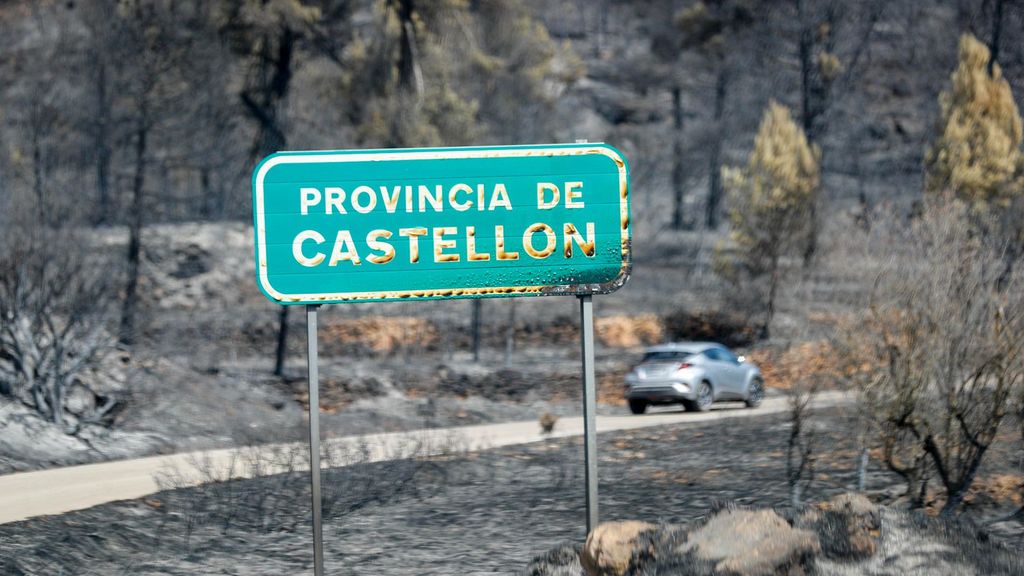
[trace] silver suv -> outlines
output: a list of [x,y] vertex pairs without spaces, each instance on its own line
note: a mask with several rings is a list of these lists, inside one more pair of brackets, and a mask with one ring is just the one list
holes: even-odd
[[633,414],[643,414],[649,405],[656,404],[682,403],[687,410],[708,411],[714,401],[727,400],[744,401],[748,407],[758,407],[764,396],[764,382],[759,369],[720,344],[703,342],[683,342],[656,346],[648,348],[642,361],[626,376],[625,395]]

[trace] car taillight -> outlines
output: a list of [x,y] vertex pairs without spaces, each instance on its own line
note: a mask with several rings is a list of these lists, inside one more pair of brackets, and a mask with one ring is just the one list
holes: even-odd
[[680,370],[692,367],[693,366],[692,364],[687,362],[682,362],[684,363],[678,363],[677,368],[677,370]]

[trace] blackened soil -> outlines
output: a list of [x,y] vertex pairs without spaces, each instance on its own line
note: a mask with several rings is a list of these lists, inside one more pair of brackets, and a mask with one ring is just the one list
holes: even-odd
[[[324,526],[327,573],[335,575],[511,574],[522,568],[531,557],[564,540],[579,542],[585,537],[582,443],[576,438],[416,462],[386,463],[331,470],[323,478],[328,500]],[[230,483],[212,487],[166,491],[145,499],[114,503],[75,513],[0,526],[0,574],[176,574],[237,574],[270,575],[295,574],[311,569],[307,479],[301,474]],[[775,415],[707,424],[679,425],[600,436],[600,511],[602,520],[631,519],[686,524],[699,518],[718,501],[787,509],[784,454],[787,426],[783,416]],[[813,502],[850,489],[855,484],[855,448],[849,422],[840,411],[818,413],[818,479],[806,496]],[[872,460],[869,488],[886,489],[898,481]]]

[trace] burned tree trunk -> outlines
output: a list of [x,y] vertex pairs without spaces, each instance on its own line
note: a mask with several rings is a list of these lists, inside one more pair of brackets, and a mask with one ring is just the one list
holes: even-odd
[[691,224],[688,220],[685,213],[686,197],[683,140],[683,113],[681,93],[681,89],[677,86],[672,88],[673,114],[673,159],[672,182],[675,195],[673,218],[673,228],[678,230],[691,228]]
[[275,356],[274,375],[279,376],[284,376],[287,347],[287,339],[290,307],[282,305],[279,310],[278,323],[279,324],[275,351]]
[[729,79],[727,65],[723,62],[718,72],[715,91],[714,118],[715,127],[709,159],[709,182],[708,197],[706,207],[706,224],[709,229],[716,229],[719,224],[719,215],[722,196],[721,165],[721,154],[723,142],[722,126]]
[[795,382],[789,398],[789,415],[790,431],[787,439],[786,460],[786,472],[791,504],[795,508],[802,506],[804,495],[814,480],[814,434],[809,417],[809,409],[817,390],[817,380],[808,382]]
[[400,26],[400,51],[397,69],[399,75],[398,82],[401,87],[413,90],[417,96],[422,96],[424,88],[424,82],[418,59],[418,51],[416,43],[414,16],[415,7],[414,0],[398,0],[397,14]]
[[472,349],[474,362],[479,362],[481,343],[482,317],[482,299],[474,299],[472,307]]
[[138,285],[141,261],[141,237],[144,215],[144,194],[148,132],[149,130],[145,103],[139,109],[140,116],[136,130],[134,177],[133,175],[132,202],[127,259],[127,280],[120,324],[119,341],[128,346],[134,343],[136,335],[136,320],[138,300]]
[[993,15],[991,37],[989,44],[990,56],[988,67],[989,74],[992,74],[994,66],[997,61],[999,54],[999,49],[1003,23],[1004,5],[1004,0],[995,0],[995,6],[993,11]]
[[[293,61],[298,34],[284,25],[276,36],[263,35],[262,49],[259,54],[246,88],[239,95],[245,111],[257,124],[257,133],[252,149],[252,157],[256,160],[286,147],[286,137],[280,116],[289,90],[293,72]],[[290,306],[281,306],[278,317],[278,327],[275,353],[274,374],[280,376],[284,374],[286,365],[288,327]]]
[[94,145],[95,151],[98,204],[94,220],[95,224],[107,224],[111,219],[111,206],[109,176],[112,155],[109,142],[110,106],[107,87],[107,67],[102,61],[97,64],[96,81],[97,115],[94,121],[95,125]]

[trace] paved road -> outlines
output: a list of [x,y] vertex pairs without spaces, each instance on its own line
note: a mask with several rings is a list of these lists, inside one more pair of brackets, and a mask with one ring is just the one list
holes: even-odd
[[[265,445],[248,449],[226,449],[151,457],[13,474],[0,476],[0,524],[18,521],[37,516],[58,514],[119,500],[139,498],[162,490],[158,478],[174,474],[176,486],[197,485],[215,478],[248,477],[285,471],[281,455],[290,455],[294,470],[309,469],[302,445]],[[536,421],[517,422],[346,437],[325,442],[324,451],[339,455],[333,463],[343,466],[347,459],[364,462],[385,460],[411,455],[438,454],[450,449],[475,450],[541,441],[547,438],[578,436],[583,434],[582,417],[560,418],[552,435],[543,436]],[[787,408],[785,397],[771,397],[756,409],[746,409],[740,404],[723,404],[708,413],[656,412],[642,416],[598,416],[597,426],[599,433],[671,424],[698,423],[784,412]],[[826,406],[849,402],[841,393],[828,392],[818,395],[815,405]]]

